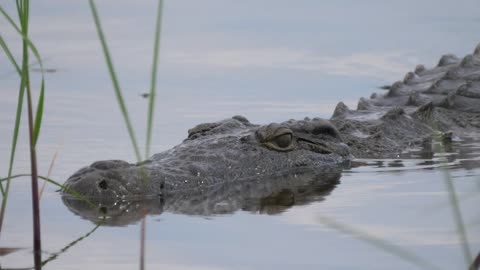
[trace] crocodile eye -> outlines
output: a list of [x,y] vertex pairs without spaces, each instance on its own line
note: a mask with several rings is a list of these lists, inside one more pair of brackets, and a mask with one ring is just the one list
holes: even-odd
[[273,139],[272,143],[274,143],[280,148],[287,148],[291,145],[292,141],[292,134],[286,133],[288,134],[285,134],[278,136]]
[[291,150],[295,149],[297,140],[293,131],[289,127],[274,123],[262,127],[256,131],[256,139],[264,146],[272,150],[283,152],[291,151]]
[[265,140],[264,145],[273,150],[280,151],[284,152],[293,150],[295,147],[295,141],[293,135],[293,133],[289,132],[283,133],[283,132],[278,135],[273,136],[266,141]]

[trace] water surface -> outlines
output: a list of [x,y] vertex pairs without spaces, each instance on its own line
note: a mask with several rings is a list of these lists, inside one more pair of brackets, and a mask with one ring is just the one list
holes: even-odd
[[[434,66],[442,54],[450,52],[462,56],[472,51],[479,41],[478,1],[301,1],[292,6],[291,1],[201,1],[166,1],[159,76],[159,92],[152,152],[164,151],[185,139],[187,129],[201,122],[215,121],[241,113],[256,124],[319,116],[329,118],[337,102],[342,100],[354,108],[359,97],[368,96],[379,86],[399,80],[418,63]],[[479,210],[480,197],[479,140],[474,135],[471,141],[459,142],[446,155],[437,144],[427,153],[419,148],[410,159],[380,160],[357,160],[352,167],[343,171],[339,183],[327,195],[305,204],[235,212],[221,215],[193,216],[168,211],[147,217],[146,263],[148,268],[192,269],[415,269],[416,265],[409,262],[400,254],[378,246],[381,242],[405,250],[440,269],[466,269],[466,262],[453,213],[448,180],[454,186],[466,231],[470,255],[474,257],[480,252]],[[113,94],[87,3],[49,0],[31,2],[31,35],[45,59],[45,66],[57,70],[47,74],[47,94],[44,124],[38,146],[40,172],[45,175],[56,150],[58,154],[51,177],[61,182],[81,167],[102,159],[123,159],[133,162],[135,158]],[[139,140],[143,141],[147,101],[139,95],[148,90],[155,2],[99,1],[100,12]],[[139,226],[136,222],[124,227],[103,226],[46,264],[45,269],[131,269],[139,266]],[[22,268],[32,266],[30,179],[24,178],[13,183],[0,243],[0,247],[18,247],[22,249],[0,258],[1,268]],[[95,228],[93,223],[74,214],[65,207],[54,186],[48,185],[41,201],[44,260]],[[18,84],[18,78],[4,55],[0,53],[0,175],[6,175]],[[15,169],[18,174],[29,170],[26,130],[22,128]],[[19,39],[4,20],[0,20],[0,32],[18,56]],[[13,14],[13,3],[2,0],[1,5]]]

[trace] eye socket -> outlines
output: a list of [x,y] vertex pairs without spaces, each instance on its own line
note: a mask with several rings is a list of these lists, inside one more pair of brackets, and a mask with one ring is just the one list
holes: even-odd
[[272,143],[275,143],[278,147],[282,148],[286,148],[289,147],[292,142],[292,134],[287,133],[276,137],[273,139]]
[[275,123],[272,123],[267,126],[262,127],[256,131],[256,139],[264,146],[272,150],[283,152],[292,151],[296,146],[297,139],[293,131],[289,127]]
[[264,145],[273,150],[285,152],[286,151],[290,151],[294,149],[295,147],[295,141],[292,133],[282,133],[271,138],[264,142]]

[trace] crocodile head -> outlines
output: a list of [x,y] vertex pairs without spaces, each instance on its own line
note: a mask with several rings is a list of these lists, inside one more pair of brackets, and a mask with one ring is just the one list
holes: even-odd
[[351,158],[349,147],[343,143],[338,130],[329,122],[319,118],[300,120],[290,120],[279,124],[275,123],[262,126],[252,124],[243,116],[236,116],[232,118],[217,122],[200,124],[189,130],[187,139],[170,150],[154,155],[148,160],[135,164],[114,160],[96,162],[72,175],[65,184],[66,190],[77,192],[89,198],[119,198],[150,195],[189,190],[193,191],[220,185],[226,182],[286,176],[291,175],[292,179],[304,169],[328,170],[330,168],[337,168]]

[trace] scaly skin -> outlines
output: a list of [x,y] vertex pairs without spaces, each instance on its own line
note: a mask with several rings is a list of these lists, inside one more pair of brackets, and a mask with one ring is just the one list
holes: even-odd
[[418,65],[413,72],[408,72],[403,80],[394,83],[386,94],[373,93],[369,99],[361,98],[358,104],[357,110],[351,110],[342,103],[338,104],[331,119],[332,123],[336,126],[355,157],[378,158],[400,157],[405,155],[406,150],[431,143],[431,138],[437,136],[445,141],[456,137],[460,138],[469,134],[478,132],[480,128],[480,43],[472,55],[467,55],[462,60],[451,54],[442,56],[435,68],[427,69],[422,65]]
[[154,155],[146,161],[136,164],[115,160],[100,161],[80,170],[69,178],[65,184],[67,188],[75,191],[88,198],[115,199],[124,199],[189,191],[194,192],[204,189],[217,188],[225,183],[247,181],[253,178],[262,178],[292,175],[304,169],[314,168],[337,167],[351,159],[349,148],[343,143],[337,130],[327,121],[320,119],[291,120],[280,124],[275,123],[264,126],[251,124],[245,117],[237,116],[218,122],[201,124],[190,130],[188,138],[170,150]]
[[155,155],[143,162],[136,164],[113,160],[96,162],[72,175],[64,185],[89,198],[100,199],[125,199],[160,195],[165,197],[175,193],[193,194],[209,190],[221,189],[224,185],[251,183],[252,179],[269,179],[280,177],[295,181],[293,175],[305,169],[327,170],[333,168],[338,168],[355,157],[385,158],[402,156],[406,150],[430,143],[434,136],[442,137],[446,142],[456,136],[463,136],[471,132],[478,132],[480,125],[480,44],[473,54],[460,59],[452,55],[444,55],[436,68],[428,69],[421,65],[417,66],[414,72],[408,72],[403,81],[394,83],[385,95],[373,94],[370,99],[360,99],[357,110],[351,110],[342,103],[338,104],[330,121],[315,118],[262,126],[251,124],[246,118],[238,116],[218,122],[201,124],[190,130],[188,138],[182,143],[167,151]]

